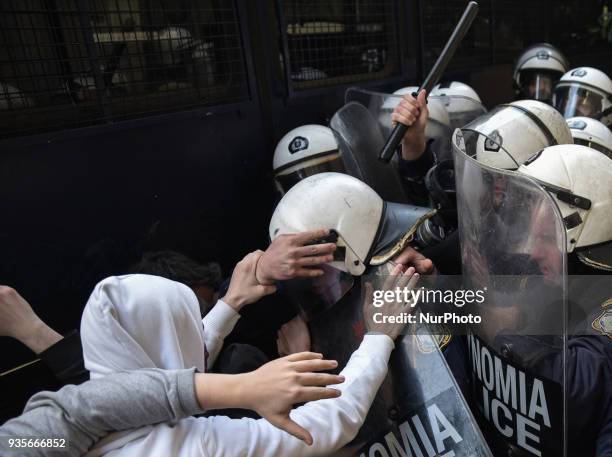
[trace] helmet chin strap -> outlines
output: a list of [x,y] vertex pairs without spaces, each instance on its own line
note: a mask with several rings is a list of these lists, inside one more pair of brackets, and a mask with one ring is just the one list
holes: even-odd
[[603,119],[609,117],[607,116],[612,116],[612,106],[610,107],[609,107],[605,110],[598,114],[599,115],[594,116],[594,119],[601,121]]

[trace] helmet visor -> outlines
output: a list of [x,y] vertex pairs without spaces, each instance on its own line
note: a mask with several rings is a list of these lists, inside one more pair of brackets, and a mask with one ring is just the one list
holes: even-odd
[[451,129],[460,128],[464,126],[478,117],[486,113],[487,111],[483,104],[478,101],[468,97],[457,95],[441,95],[440,100],[444,105],[449,115]]
[[291,166],[280,170],[276,172],[275,179],[279,191],[284,194],[298,182],[310,176],[325,172],[332,172],[347,173],[346,167],[338,150],[328,152],[324,155],[291,165]]
[[527,98],[544,102],[550,104],[552,101],[554,84],[559,80],[559,75],[550,72],[534,71],[528,71],[530,72],[525,72],[521,79],[521,85],[524,93]]
[[612,271],[612,242],[606,242],[601,244],[590,246],[577,250],[577,256],[584,264],[600,270]]
[[422,242],[420,228],[425,222],[436,214],[436,211],[431,208],[386,202],[381,224],[377,238],[372,248],[372,255],[369,264],[376,266],[384,264],[403,251],[408,245],[416,243]]
[[502,105],[473,121],[462,129],[464,137],[468,147],[468,155],[488,166],[501,169],[514,170],[535,153],[542,149],[556,144],[555,138],[546,126],[524,110],[512,105]]
[[581,116],[593,118],[600,114],[603,110],[604,95],[592,89],[583,86],[579,84],[571,84],[557,87],[554,92],[553,101],[554,106],[565,118],[569,118],[577,116]]
[[330,308],[341,299],[352,287],[354,283],[354,279],[352,275],[334,267],[329,264],[324,264],[317,267],[323,270],[324,274],[321,276],[309,278],[298,278],[292,279],[286,282],[286,286],[287,294],[292,302],[298,307],[300,313],[304,320],[308,321]]

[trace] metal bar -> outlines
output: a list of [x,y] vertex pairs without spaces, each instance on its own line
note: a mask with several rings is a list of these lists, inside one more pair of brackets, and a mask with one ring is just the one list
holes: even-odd
[[278,18],[278,23],[280,30],[280,35],[282,43],[282,49],[286,88],[286,93],[287,97],[291,97],[293,93],[291,74],[291,62],[288,44],[288,38],[287,34],[288,26],[286,20],[282,3],[282,0],[276,0],[276,7]]
[[88,18],[88,13],[90,10],[88,0],[78,0],[79,21],[83,38],[88,55],[91,69],[94,78],[96,89],[96,96],[104,117],[109,122],[112,118],[112,113],[109,106],[107,96],[107,92],[103,74],[101,70],[96,46],[93,37],[94,33]]
[[55,49],[66,88],[73,103],[77,103],[74,98],[75,88],[70,61],[66,51],[65,45],[66,41],[62,29],[59,14],[55,0],[45,0],[49,21],[51,28],[51,33],[54,39]]

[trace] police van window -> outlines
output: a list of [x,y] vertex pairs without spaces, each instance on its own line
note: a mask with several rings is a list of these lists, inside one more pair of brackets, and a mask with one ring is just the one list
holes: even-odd
[[384,79],[399,73],[396,1],[390,0],[280,0],[280,9],[283,46],[284,50],[280,58],[288,64],[287,76],[291,87],[296,91],[359,81]]
[[238,17],[234,2],[209,0],[41,0],[5,0],[0,3],[0,137],[22,135],[102,123],[203,106],[239,102],[249,99],[246,70]]

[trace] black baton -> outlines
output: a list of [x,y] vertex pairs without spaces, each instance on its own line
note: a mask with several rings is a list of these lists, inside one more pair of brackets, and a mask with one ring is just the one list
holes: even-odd
[[[478,12],[478,3],[470,0],[462,16],[437,60],[417,92],[425,89],[428,95],[432,88],[439,80],[456,51],[459,45],[468,31]],[[408,129],[405,124],[397,123],[386,142],[379,156],[379,160],[386,163],[390,162],[394,153]]]

